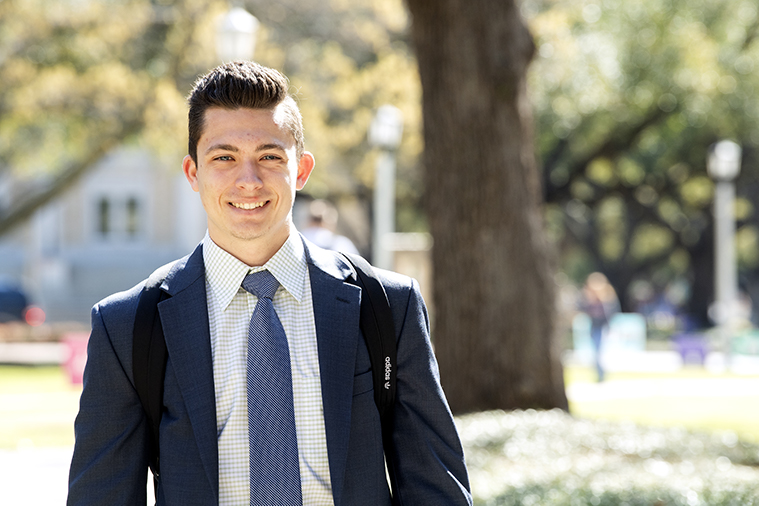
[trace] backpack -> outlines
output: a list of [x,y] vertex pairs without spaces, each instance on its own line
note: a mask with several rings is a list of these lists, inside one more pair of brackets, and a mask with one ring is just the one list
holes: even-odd
[[[395,396],[397,363],[395,330],[390,306],[384,288],[368,262],[358,255],[341,253],[355,269],[358,278],[348,281],[362,288],[362,296],[360,308],[360,328],[364,335],[373,373],[374,397],[380,416],[386,461],[392,490],[398,490],[394,471],[391,439],[392,435],[392,410]],[[156,305],[169,296],[159,288],[168,273],[169,265],[153,273],[148,279],[140,295],[133,330],[133,374],[135,387],[147,417],[151,433],[150,468],[154,476],[154,484],[157,491],[159,480],[159,429],[162,415],[164,378],[168,354],[161,323]]]

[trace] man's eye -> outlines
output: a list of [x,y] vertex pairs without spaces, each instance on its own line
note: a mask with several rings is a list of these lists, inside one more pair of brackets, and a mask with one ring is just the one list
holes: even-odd
[[270,154],[271,155],[264,155],[262,158],[262,160],[278,160],[282,159],[279,156]]
[[223,156],[216,157],[215,160],[220,161],[228,161],[232,160],[232,157],[228,155],[221,155]]

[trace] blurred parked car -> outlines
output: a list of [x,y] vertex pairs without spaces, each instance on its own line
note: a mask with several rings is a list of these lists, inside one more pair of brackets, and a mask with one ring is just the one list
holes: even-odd
[[25,321],[25,315],[28,305],[28,299],[24,292],[17,286],[4,283],[0,285],[0,323],[5,323],[15,321]]

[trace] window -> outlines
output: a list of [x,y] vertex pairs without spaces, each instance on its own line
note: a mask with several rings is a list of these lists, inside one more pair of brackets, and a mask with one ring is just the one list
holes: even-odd
[[139,231],[139,201],[134,197],[132,197],[127,200],[126,211],[126,230],[128,238],[133,238],[137,236]]
[[127,198],[107,195],[98,197],[96,201],[95,224],[95,230],[97,238],[102,241],[115,242],[129,242],[138,240],[143,232],[142,206],[139,197],[129,196]]
[[109,236],[111,231],[111,210],[110,201],[104,197],[98,201],[98,231],[101,237],[105,237]]

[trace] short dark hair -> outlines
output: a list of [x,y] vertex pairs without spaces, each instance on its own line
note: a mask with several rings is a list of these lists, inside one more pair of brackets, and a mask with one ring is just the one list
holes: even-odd
[[300,159],[304,152],[304,140],[301,114],[295,101],[288,93],[289,85],[288,79],[279,71],[248,61],[236,61],[220,65],[197,80],[188,98],[189,107],[188,122],[188,131],[189,135],[188,152],[197,165],[197,146],[203,131],[206,110],[215,107],[233,110],[241,108],[262,109],[272,110],[282,103],[286,128],[291,132],[295,141],[297,158]]

